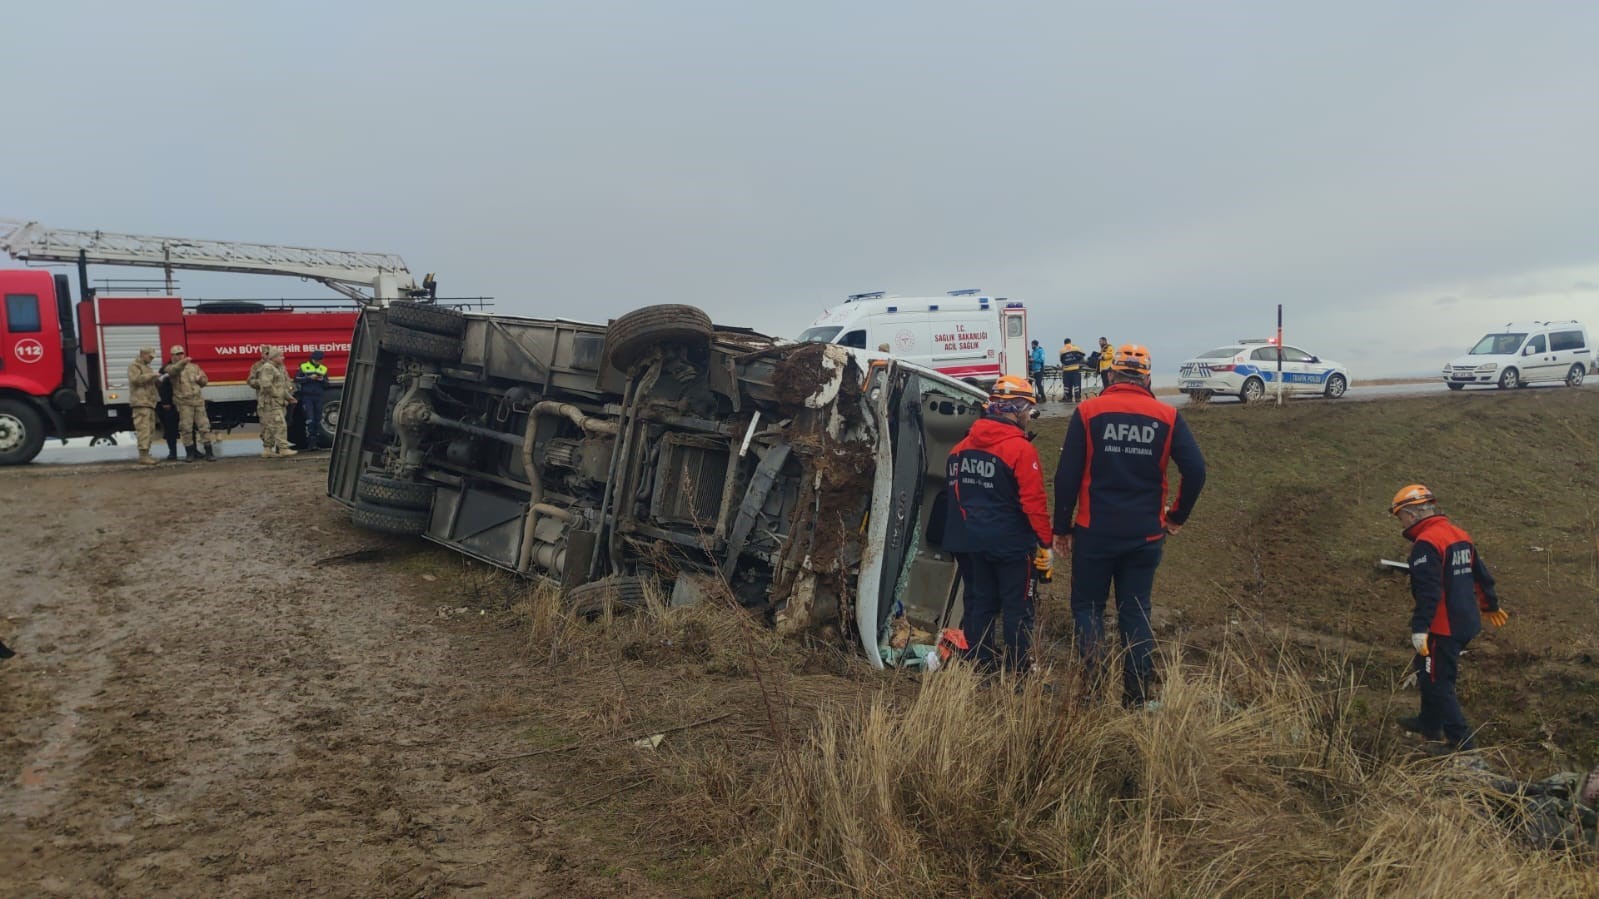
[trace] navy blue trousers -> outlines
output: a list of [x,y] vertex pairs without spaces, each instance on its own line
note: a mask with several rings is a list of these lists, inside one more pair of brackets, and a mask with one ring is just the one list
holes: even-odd
[[1468,750],[1475,748],[1472,733],[1459,703],[1456,686],[1460,654],[1465,644],[1451,637],[1431,634],[1428,641],[1429,656],[1416,655],[1413,660],[1421,696],[1420,721],[1424,729],[1434,733],[1441,732],[1450,743],[1458,748]]
[[1082,399],[1082,387],[1081,370],[1077,371],[1063,371],[1062,375],[1063,389],[1064,394],[1063,401],[1076,403]]
[[319,447],[322,433],[321,424],[324,401],[322,395],[308,396],[300,397],[300,406],[304,416],[305,434],[305,442],[308,449],[315,449]]
[[[993,556],[986,554],[958,554],[958,561],[964,584],[962,628],[970,645],[965,656],[983,670],[994,671],[1002,666],[1009,670],[1025,672],[1030,664],[1030,649],[1034,624],[1033,565],[1031,556]],[[1005,650],[1002,656],[995,651],[996,619],[1002,619]]]
[[1079,535],[1074,540],[1071,573],[1071,601],[1077,649],[1095,683],[1104,677],[1106,668],[1105,613],[1108,597],[1114,584],[1118,629],[1123,651],[1123,703],[1129,707],[1140,706],[1150,698],[1154,672],[1154,641],[1150,619],[1152,586],[1161,557],[1163,540],[1099,547],[1090,544]]

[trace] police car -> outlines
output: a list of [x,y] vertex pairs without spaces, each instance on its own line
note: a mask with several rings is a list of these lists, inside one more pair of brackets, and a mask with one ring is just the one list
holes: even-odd
[[1332,399],[1342,397],[1351,383],[1347,369],[1339,363],[1323,359],[1300,348],[1262,340],[1241,340],[1233,344],[1213,349],[1183,363],[1179,375],[1179,387],[1195,401],[1203,401],[1218,395],[1236,396],[1245,402],[1254,402],[1277,392],[1280,367],[1283,392],[1288,395],[1320,395]]

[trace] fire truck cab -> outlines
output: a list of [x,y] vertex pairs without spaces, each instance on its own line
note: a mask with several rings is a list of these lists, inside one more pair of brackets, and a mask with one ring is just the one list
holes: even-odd
[[[255,420],[253,390],[244,382],[263,345],[283,346],[290,374],[315,350],[321,350],[330,375],[324,426],[326,440],[331,441],[356,311],[344,303],[335,309],[255,303],[189,303],[176,296],[99,296],[73,303],[68,276],[40,270],[0,270],[0,461],[0,465],[26,463],[38,455],[48,437],[101,437],[132,429],[126,372],[143,346],[156,349],[160,366],[172,345],[181,344],[209,376],[206,397],[212,425],[225,431]],[[291,433],[305,433],[303,420]]]

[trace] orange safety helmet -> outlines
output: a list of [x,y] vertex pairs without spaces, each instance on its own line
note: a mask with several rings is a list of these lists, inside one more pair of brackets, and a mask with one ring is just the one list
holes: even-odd
[[1423,484],[1412,484],[1404,487],[1397,492],[1391,504],[1391,514],[1396,515],[1403,509],[1413,506],[1431,503],[1435,501],[1434,494]]
[[1111,366],[1112,370],[1131,374],[1143,377],[1149,376],[1152,367],[1149,351],[1142,345],[1126,344],[1119,347],[1115,352]]
[[1031,383],[1027,380],[1018,376],[1005,375],[997,379],[990,389],[989,396],[990,401],[1021,400],[1036,405],[1037,399],[1035,391]]

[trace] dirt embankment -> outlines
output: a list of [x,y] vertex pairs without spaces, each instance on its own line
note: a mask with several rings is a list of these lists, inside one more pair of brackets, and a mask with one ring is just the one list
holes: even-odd
[[[0,896],[422,895],[651,895],[658,889],[638,873],[614,866],[562,815],[582,790],[600,790],[607,778],[552,785],[539,764],[483,767],[478,760],[526,747],[526,725],[507,698],[529,693],[525,637],[509,614],[477,613],[501,601],[457,575],[459,562],[413,543],[389,548],[350,528],[322,493],[322,456],[286,461],[229,460],[210,466],[31,468],[0,471],[0,485],[15,513],[0,521],[8,579],[0,607],[0,628],[19,654],[0,668]],[[372,549],[341,563],[317,565],[317,560]]]

